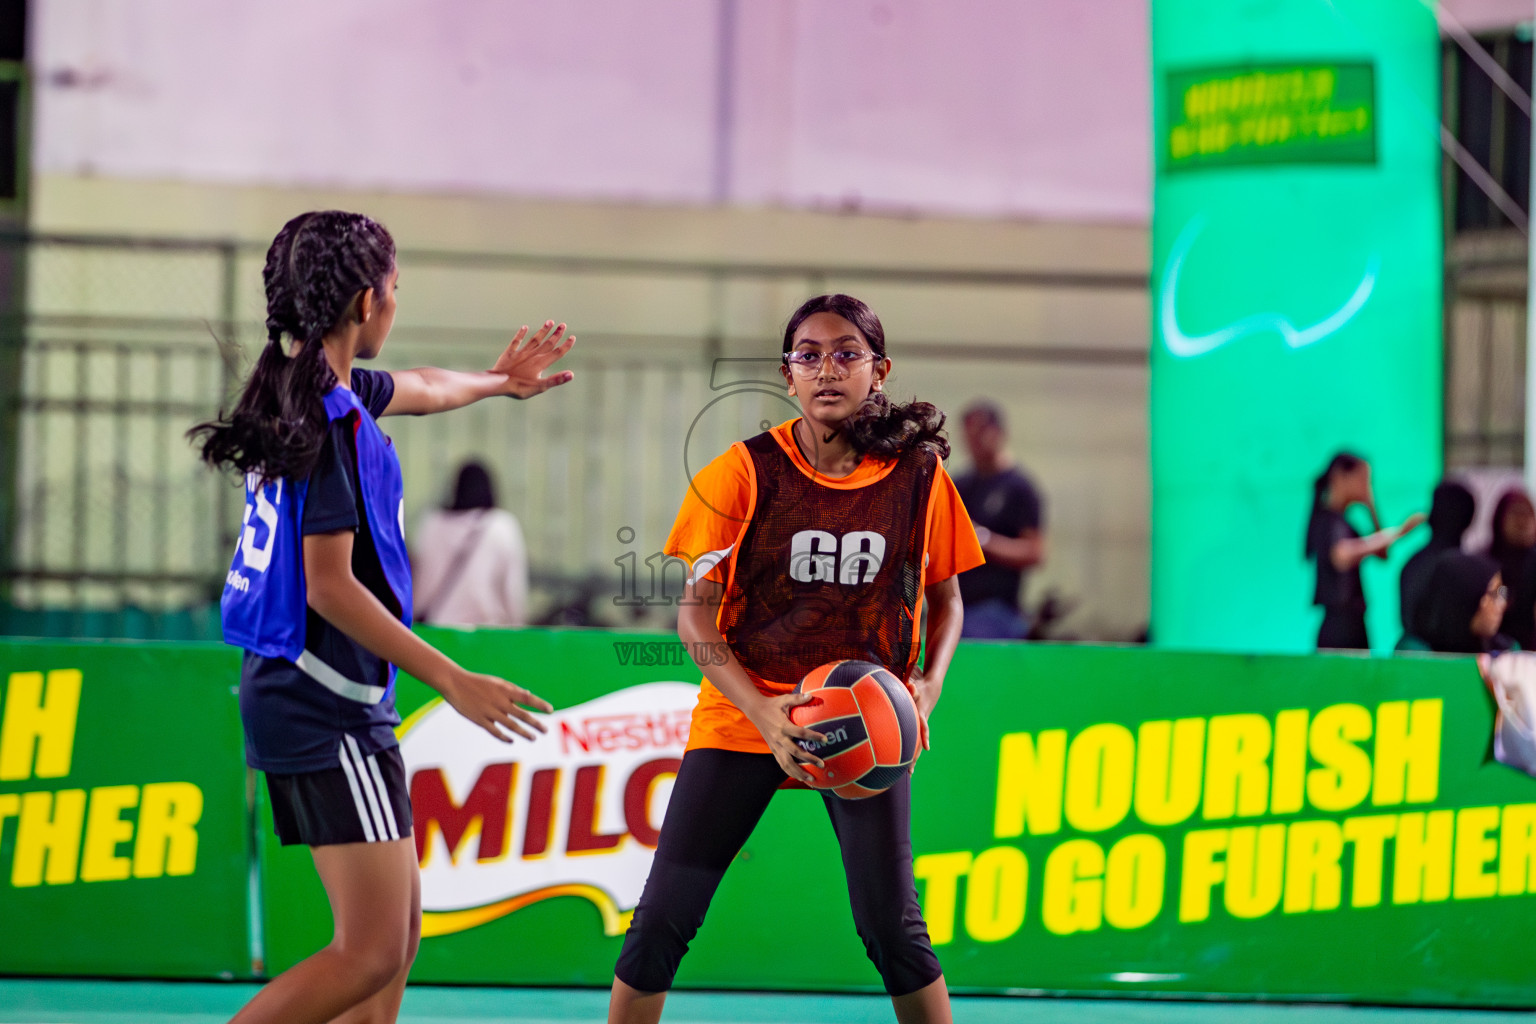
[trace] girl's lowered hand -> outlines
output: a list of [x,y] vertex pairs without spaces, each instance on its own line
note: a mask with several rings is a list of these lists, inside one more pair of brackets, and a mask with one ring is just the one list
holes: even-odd
[[547,321],[531,338],[527,338],[529,329],[526,325],[521,327],[491,369],[492,373],[501,375],[506,379],[498,393],[521,399],[529,398],[574,379],[572,371],[562,371],[546,378],[542,373],[570,350],[575,340],[575,335],[565,336],[566,325]]
[[914,668],[910,678],[910,691],[913,697],[918,720],[918,743],[914,755],[912,769],[915,772],[915,764],[922,752],[931,749],[930,742],[928,721],[936,701],[932,688],[922,668]]
[[514,734],[528,740],[535,739],[534,731],[546,733],[547,727],[525,708],[533,708],[546,713],[553,710],[552,705],[528,691],[495,676],[468,671],[459,667],[439,689],[446,701],[466,719],[484,729],[498,740],[512,742]]
[[790,709],[814,699],[812,695],[794,692],[771,698],[764,697],[749,714],[749,718],[763,736],[780,767],[788,776],[809,785],[814,779],[802,766],[803,761],[823,768],[824,762],[806,748],[827,742],[825,736],[806,727],[795,725],[789,718]]

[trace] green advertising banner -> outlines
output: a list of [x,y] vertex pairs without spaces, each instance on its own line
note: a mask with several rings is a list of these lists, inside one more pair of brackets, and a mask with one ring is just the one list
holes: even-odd
[[[1160,647],[1304,652],[1314,644],[1321,612],[1311,606],[1313,574],[1301,553],[1313,479],[1341,449],[1371,461],[1382,520],[1394,522],[1426,507],[1441,466],[1441,271],[1438,31],[1430,8],[1397,0],[1306,0],[1260,5],[1208,0],[1160,0],[1152,6],[1155,191],[1153,227],[1152,468],[1152,638]],[[1412,539],[1365,567],[1371,641],[1381,651],[1398,641],[1396,569],[1419,541]]]
[[[1191,995],[1536,1006],[1536,981],[1520,943],[1484,938],[1522,934],[1536,894],[1536,780],[1488,761],[1492,708],[1470,659],[1200,655],[1131,649],[965,643],[958,653],[913,782],[915,866],[924,913],[951,987],[958,990]],[[507,674],[560,707],[540,744],[496,745],[408,680],[401,687],[402,735],[423,870],[424,938],[413,976],[418,981],[606,986],[647,866],[698,675],[674,637],[583,632],[426,632],[467,666]],[[851,921],[841,863],[819,794],[782,792],[726,877],[677,982],[686,987],[879,990]],[[329,939],[327,907],[305,850],[262,847],[268,968],[275,973]],[[816,923],[794,943],[779,942],[785,918]]]
[[69,643],[0,639],[0,923],[0,973],[142,976],[250,978],[248,816],[237,695],[239,653],[221,646],[131,642]]
[[[1102,993],[1120,991],[1398,1003],[1536,1005],[1536,981],[1523,950],[1485,940],[1527,919],[1536,882],[1536,780],[1488,760],[1493,711],[1471,660],[1210,655],[1053,647],[966,646],[933,726],[934,753],[919,773],[914,829],[925,912],[955,986]],[[997,701],[1000,685],[1017,689],[1018,700]],[[969,780],[985,780],[962,802]]]
[[[951,986],[959,991],[1201,996],[1536,1007],[1536,980],[1518,938],[1536,903],[1536,781],[1488,759],[1493,710],[1470,659],[1198,654],[1124,648],[966,643],[960,647],[913,782],[915,872],[928,926]],[[266,821],[257,825],[261,927],[248,920],[252,851],[235,695],[236,652],[215,645],[0,643],[0,910],[11,940],[0,944],[0,973],[222,977],[276,974],[330,940],[328,907],[306,849],[277,847]],[[675,637],[590,631],[427,631],[432,640],[467,665],[508,675],[546,695],[559,707],[540,741],[501,745],[477,732],[415,681],[401,680],[402,735],[422,877],[424,939],[413,977],[422,982],[605,986],[645,877],[685,737],[698,674]],[[879,990],[851,921],[842,866],[819,794],[784,791],[731,868],[678,979],[682,987]],[[778,942],[786,916],[815,923],[802,942]]]

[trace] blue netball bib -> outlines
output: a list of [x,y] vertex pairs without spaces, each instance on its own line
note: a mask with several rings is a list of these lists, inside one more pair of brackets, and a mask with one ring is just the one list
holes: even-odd
[[[307,482],[279,479],[262,484],[254,473],[247,477],[242,533],[221,596],[221,615],[225,642],[264,656],[286,658],[331,690],[362,703],[376,703],[392,694],[396,670],[391,664],[387,689],[345,678],[305,650],[307,601],[303,569],[302,526]],[[409,626],[412,603],[411,575],[403,528],[403,482],[393,444],[350,390],[338,386],[325,396],[324,406],[330,422],[352,415],[359,485],[364,511],[383,572],[400,608],[402,620]]]

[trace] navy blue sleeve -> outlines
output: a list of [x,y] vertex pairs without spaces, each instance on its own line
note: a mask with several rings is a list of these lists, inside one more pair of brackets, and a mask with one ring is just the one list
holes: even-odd
[[331,422],[316,465],[309,477],[301,532],[306,535],[357,529],[360,523],[357,506],[356,464],[352,417],[348,416]]
[[395,389],[393,378],[389,372],[354,368],[351,372],[351,388],[358,400],[376,420],[382,415],[392,399]]

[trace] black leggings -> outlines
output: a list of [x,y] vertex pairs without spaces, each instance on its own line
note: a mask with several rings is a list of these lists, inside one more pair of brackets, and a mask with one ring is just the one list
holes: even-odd
[[[785,776],[772,755],[697,748],[685,753],[667,808],[654,861],[614,972],[620,981],[642,992],[669,991],[683,955],[704,919],[710,901],[728,865],[743,846]],[[916,894],[910,838],[910,777],[906,777],[877,797],[853,801],[822,794],[841,850],[856,928],[890,995],[908,995],[936,981],[943,973],[931,946]]]

